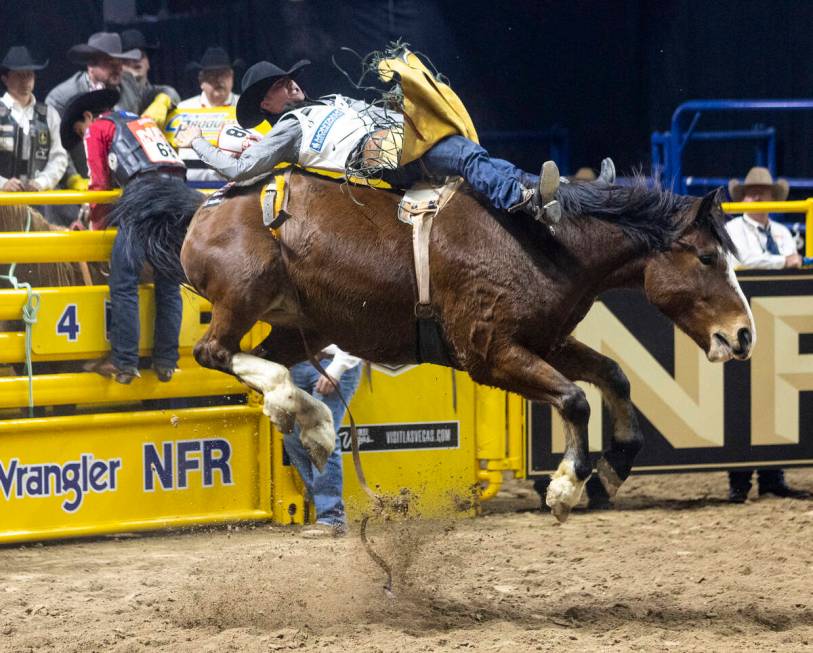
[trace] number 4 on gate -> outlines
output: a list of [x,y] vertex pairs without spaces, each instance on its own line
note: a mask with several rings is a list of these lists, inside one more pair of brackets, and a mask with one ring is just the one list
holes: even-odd
[[56,329],[57,335],[66,336],[68,341],[73,342],[77,341],[80,330],[80,326],[78,318],[77,304],[68,304],[57,322]]

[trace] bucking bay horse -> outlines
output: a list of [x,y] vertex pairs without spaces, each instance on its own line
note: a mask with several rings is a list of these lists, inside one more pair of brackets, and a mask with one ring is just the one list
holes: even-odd
[[[558,192],[564,215],[555,231],[522,215],[497,212],[464,186],[435,219],[430,244],[432,308],[454,368],[466,371],[476,383],[495,386],[556,407],[567,426],[566,449],[545,500],[559,520],[565,521],[591,473],[587,435],[590,407],[576,380],[598,385],[614,419],[613,439],[597,464],[598,474],[611,496],[627,477],[642,441],[626,377],[617,363],[574,339],[571,334],[603,290],[634,286],[696,342],[713,362],[748,358],[755,340],[754,321],[728,259],[734,247],[724,227],[721,189],[698,199],[649,188],[642,178],[630,187],[596,183],[563,185]],[[221,203],[165,223],[145,209],[133,224],[153,265],[188,282],[213,304],[211,324],[193,352],[200,365],[233,374],[264,394],[264,410],[279,429],[289,432],[295,420],[302,427],[302,439],[317,466],[333,449],[334,433],[328,409],[294,386],[286,367],[307,358],[302,333],[313,352],[330,343],[375,363],[402,364],[417,362],[416,287],[410,227],[395,220],[398,195],[378,190],[347,186],[294,171],[286,221],[275,237],[263,224],[259,199],[261,184],[236,190]],[[251,353],[240,352],[239,341],[258,319],[273,325],[270,337]]]

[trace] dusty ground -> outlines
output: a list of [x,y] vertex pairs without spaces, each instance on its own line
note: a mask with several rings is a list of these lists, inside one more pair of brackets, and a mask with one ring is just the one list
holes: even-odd
[[[371,528],[377,548],[399,569],[395,599],[384,597],[381,574],[364,554],[356,535],[339,541],[303,540],[294,529],[260,526],[0,549],[0,651],[279,651],[541,651],[571,649],[586,651],[798,651],[813,648],[813,502],[764,498],[739,507],[721,502],[727,488],[723,474],[631,478],[612,512],[574,514],[564,527],[537,511],[528,484],[514,483],[477,520]],[[788,473],[790,482],[813,491],[813,470]]]

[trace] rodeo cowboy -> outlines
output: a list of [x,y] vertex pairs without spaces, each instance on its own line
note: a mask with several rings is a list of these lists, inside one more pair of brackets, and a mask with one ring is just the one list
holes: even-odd
[[[522,211],[547,224],[557,223],[562,212],[555,197],[560,181],[558,168],[552,160],[544,163],[540,177],[525,172],[505,160],[493,158],[475,141],[460,134],[466,132],[465,127],[426,144],[418,157],[406,162],[393,123],[405,124],[402,114],[339,95],[331,95],[315,100],[308,98],[295,79],[310,61],[302,60],[286,70],[264,60],[247,69],[242,81],[242,93],[237,104],[237,120],[243,128],[250,129],[267,119],[273,126],[272,131],[259,141],[252,144],[237,158],[214,147],[203,138],[199,129],[193,126],[181,131],[175,141],[181,147],[192,147],[202,160],[227,178],[236,181],[246,181],[270,173],[280,162],[297,163],[301,166],[346,174],[361,169],[358,162],[373,144],[385,154],[375,157],[382,179],[396,187],[404,188],[425,177],[438,180],[451,176],[462,176],[474,189],[486,197],[495,208],[511,212]],[[458,98],[454,97],[469,126],[470,121]],[[382,148],[380,143],[389,143],[389,149]]]
[[[84,369],[113,379],[119,383],[128,384],[138,376],[139,346],[138,283],[144,260],[143,246],[128,225],[142,213],[160,214],[164,220],[171,220],[175,211],[191,205],[194,211],[202,196],[185,185],[185,166],[153,120],[123,111],[112,111],[120,98],[116,89],[102,89],[77,96],[66,106],[62,121],[61,134],[63,145],[68,149],[83,140],[87,154],[91,190],[107,190],[117,185],[124,188],[124,194],[109,213],[107,205],[91,204],[91,227],[100,230],[110,225],[119,225],[111,256],[109,281],[111,302],[110,355],[89,363]],[[178,284],[155,272],[156,311],[152,365],[159,380],[166,382],[172,378],[178,358],[178,340],[182,314],[182,304]]]
[[35,62],[25,46],[15,46],[10,49],[0,63],[0,80],[7,91],[0,98],[0,191],[30,191],[49,190],[55,187],[67,168],[67,154],[63,148],[59,136],[59,115],[55,109],[37,100],[33,93],[36,71],[44,69],[48,62]]

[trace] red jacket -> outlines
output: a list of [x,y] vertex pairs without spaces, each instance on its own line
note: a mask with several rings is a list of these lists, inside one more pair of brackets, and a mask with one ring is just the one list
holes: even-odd
[[[97,118],[90,125],[84,134],[84,141],[89,173],[89,190],[111,190],[116,186],[107,161],[116,127],[114,123],[108,120],[101,120]],[[90,204],[90,211],[91,229],[96,230],[101,230],[105,228],[108,214],[112,206],[108,204]]]

